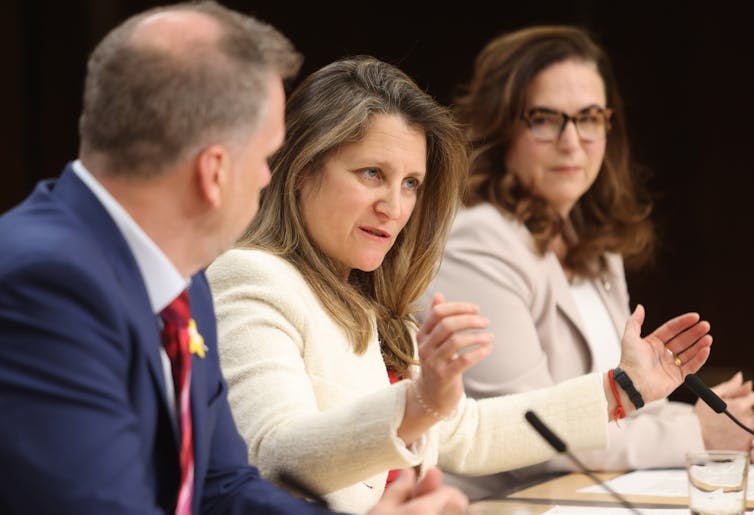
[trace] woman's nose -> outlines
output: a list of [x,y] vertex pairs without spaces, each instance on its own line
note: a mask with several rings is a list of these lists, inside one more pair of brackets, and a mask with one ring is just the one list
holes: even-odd
[[376,203],[375,206],[375,210],[391,219],[395,219],[400,216],[402,207],[401,204],[401,193],[399,188],[386,188],[385,192]]

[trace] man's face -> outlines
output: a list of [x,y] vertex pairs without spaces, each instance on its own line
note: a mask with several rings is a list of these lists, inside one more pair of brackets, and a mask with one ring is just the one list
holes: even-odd
[[269,184],[271,174],[268,164],[269,159],[280,147],[284,141],[285,131],[284,115],[285,109],[285,95],[281,79],[273,76],[268,83],[268,91],[267,104],[260,116],[257,128],[232,156],[230,182],[228,196],[228,216],[226,220],[230,237],[228,243],[232,243],[241,235],[258,211],[261,190]]

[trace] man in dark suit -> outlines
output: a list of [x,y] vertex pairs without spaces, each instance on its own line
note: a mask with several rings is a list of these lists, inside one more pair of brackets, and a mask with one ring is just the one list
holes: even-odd
[[[155,513],[319,513],[322,507],[293,497],[260,478],[257,470],[246,463],[247,450],[233,423],[218,362],[214,313],[210,292],[201,269],[238,237],[256,212],[260,192],[270,179],[266,160],[284,140],[284,96],[282,80],[297,72],[301,59],[287,40],[272,27],[212,3],[171,6],[135,15],[108,34],[89,59],[80,129],[80,159],[68,165],[58,180],[41,182],[25,202],[0,218],[0,480],[0,513],[144,514]],[[466,500],[456,491],[440,485],[436,470],[417,486],[409,472],[375,509],[375,513],[462,511]],[[168,312],[187,290],[189,302],[173,336]],[[177,351],[161,346],[174,337]]]

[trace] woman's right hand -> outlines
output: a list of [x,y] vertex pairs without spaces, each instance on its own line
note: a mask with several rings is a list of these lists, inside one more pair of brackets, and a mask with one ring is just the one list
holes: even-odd
[[[709,450],[722,449],[731,449],[752,452],[752,436],[732,422],[728,417],[715,412],[700,399],[696,403],[694,408],[700,422],[705,448]],[[751,428],[754,424],[754,394],[751,380],[743,382],[742,372],[738,372],[728,380],[710,388],[726,402],[729,412],[746,426]]]
[[478,315],[478,307],[470,303],[454,302],[446,302],[442,294],[437,293],[433,298],[432,305],[427,317],[417,334],[417,339],[421,373],[408,390],[406,412],[398,434],[407,444],[416,440],[429,427],[454,410],[460,400],[464,390],[462,378],[463,372],[487,356],[491,351],[492,334],[478,331],[485,328],[490,321]]

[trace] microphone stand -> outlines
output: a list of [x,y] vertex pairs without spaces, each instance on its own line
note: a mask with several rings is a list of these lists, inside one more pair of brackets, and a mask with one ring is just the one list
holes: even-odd
[[754,431],[743,424],[737,418],[731,414],[727,408],[727,403],[724,401],[705,384],[697,375],[690,373],[684,379],[684,385],[707,404],[711,409],[717,413],[723,413],[741,428],[754,436]]
[[566,445],[531,409],[524,414],[527,421],[540,436],[554,449],[559,453],[565,454],[577,467],[581,473],[586,475],[597,485],[604,489],[614,498],[619,501],[622,506],[633,513],[638,515],[642,515],[630,502],[591,472],[580,460],[567,449]]

